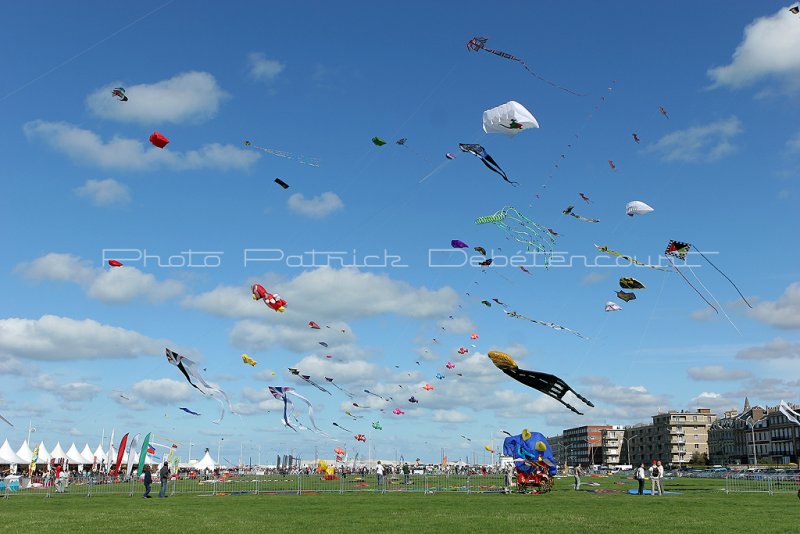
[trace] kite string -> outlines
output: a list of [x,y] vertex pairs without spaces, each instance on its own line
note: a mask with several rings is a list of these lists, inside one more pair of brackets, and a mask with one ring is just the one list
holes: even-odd
[[672,265],[674,269],[693,290],[713,309],[718,313],[719,313],[716,307],[713,306],[703,295],[688,279],[680,270],[677,265],[675,265],[674,261],[669,256],[669,260]]
[[656,310],[660,302],[666,283],[667,278],[666,275],[662,277],[662,283],[655,302],[651,308],[650,314],[641,334],[638,344],[633,357],[629,361],[628,369],[624,376],[626,380],[630,374],[631,369],[635,363],[638,363],[639,359],[640,349],[648,332]]
[[690,266],[687,267],[694,277],[699,285],[706,291],[711,298],[719,307],[722,311],[723,314],[731,325],[735,328],[737,332],[741,335],[741,332],[738,328],[729,317],[724,308],[710,291],[705,286]]
[[695,246],[695,250],[713,267],[724,277],[728,280],[731,285],[735,288],[737,292],[745,303],[751,308],[753,307],[750,304],[733,281],[712,262],[700,251]]

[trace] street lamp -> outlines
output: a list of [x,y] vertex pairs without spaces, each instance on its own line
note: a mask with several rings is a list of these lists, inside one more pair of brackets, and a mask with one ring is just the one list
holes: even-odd
[[220,453],[222,441],[224,440],[224,438],[220,438],[220,439],[218,442],[217,462],[217,466],[221,465],[220,464]]
[[630,446],[629,442],[634,438],[639,436],[639,434],[635,434],[627,438],[622,438],[625,443],[626,443],[626,447],[628,458],[628,465],[633,465],[631,462],[630,450]]

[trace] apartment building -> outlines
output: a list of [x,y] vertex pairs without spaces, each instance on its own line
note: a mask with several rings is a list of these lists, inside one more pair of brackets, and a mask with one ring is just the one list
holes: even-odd
[[700,408],[695,411],[671,411],[652,416],[652,423],[625,427],[621,457],[634,466],[640,463],[650,464],[654,460],[659,460],[667,466],[678,467],[688,464],[694,455],[708,454],[708,431],[717,418],[708,408]]

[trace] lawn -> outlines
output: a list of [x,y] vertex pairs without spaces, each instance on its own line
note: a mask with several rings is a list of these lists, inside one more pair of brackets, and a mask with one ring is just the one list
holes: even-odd
[[617,490],[621,493],[599,493],[572,490],[571,479],[559,479],[554,491],[545,495],[439,493],[328,493],[293,495],[250,495],[202,496],[198,494],[180,494],[166,499],[105,495],[89,497],[76,494],[45,498],[41,495],[15,496],[0,500],[0,510],[4,524],[20,532],[105,532],[121,529],[126,532],[307,532],[321,529],[327,532],[521,532],[632,532],[677,530],[687,532],[797,532],[796,514],[789,511],[800,505],[794,493],[770,495],[763,493],[725,494],[723,479],[679,479],[665,483],[667,490],[682,493],[668,496],[635,496],[620,492],[634,487],[632,481],[617,478],[589,479],[602,485],[585,489]]

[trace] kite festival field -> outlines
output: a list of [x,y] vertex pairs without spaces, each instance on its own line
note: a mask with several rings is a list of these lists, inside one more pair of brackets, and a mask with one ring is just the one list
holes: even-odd
[[725,481],[720,479],[683,479],[666,481],[665,490],[679,493],[662,496],[638,496],[626,494],[636,484],[631,480],[619,477],[589,479],[601,486],[584,486],[575,492],[570,477],[558,479],[554,490],[546,495],[423,493],[366,493],[282,495],[225,495],[217,496],[177,495],[164,499],[144,499],[139,496],[107,495],[88,497],[82,495],[16,496],[0,500],[3,523],[20,532],[104,532],[121,527],[127,532],[307,532],[322,528],[326,532],[593,532],[631,532],[679,530],[685,532],[796,532],[799,501],[795,493],[724,493]]

